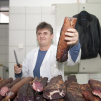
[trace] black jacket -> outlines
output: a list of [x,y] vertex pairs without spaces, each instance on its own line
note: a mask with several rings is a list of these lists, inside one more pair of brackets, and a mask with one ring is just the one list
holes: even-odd
[[82,50],[81,55],[81,59],[88,59],[92,58],[97,57],[98,53],[100,54],[100,58],[101,56],[101,29],[99,21],[97,17],[93,15],[88,13],[89,12],[83,11],[82,10],[79,14],[72,16],[77,18],[77,22],[75,27],[79,33],[79,38],[81,46],[81,52]]

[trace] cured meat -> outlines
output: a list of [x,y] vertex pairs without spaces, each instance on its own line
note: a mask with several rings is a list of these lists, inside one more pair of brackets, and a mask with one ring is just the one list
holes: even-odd
[[6,87],[2,87],[0,91],[0,95],[3,96],[5,96],[6,92],[7,94],[8,88],[9,87],[4,86]]
[[33,89],[38,92],[42,92],[43,90],[43,85],[41,84],[42,78],[42,77],[39,78],[39,80],[36,76],[32,82],[31,81]]
[[73,81],[76,82],[77,82],[76,76],[75,75],[71,75],[67,77],[67,79],[69,83]]
[[89,84],[79,84],[80,89],[83,91],[88,91],[92,92],[92,90]]
[[75,28],[76,23],[77,19],[78,18],[69,17],[65,17],[64,21],[60,34],[60,36],[57,49],[57,56],[56,54],[57,61],[62,62],[66,61],[68,58],[68,51],[70,46],[68,45],[67,47],[67,42],[65,40],[65,32],[67,32],[67,29],[71,28]]
[[39,79],[35,77],[34,81],[32,86],[35,91],[38,91],[36,92],[35,93],[35,101],[46,101],[43,96],[43,91],[47,84],[48,78],[46,77],[42,78],[41,76]]
[[82,91],[83,96],[85,97],[87,101],[101,101],[101,99],[98,97],[92,94],[90,91],[86,90],[87,91]]
[[67,86],[67,90],[65,98],[66,101],[86,101],[82,94],[81,89],[80,91],[79,84],[78,83],[73,81],[74,82],[69,83]]
[[17,95],[14,100],[15,101],[35,101],[35,94],[33,89],[30,83],[25,83],[18,91]]
[[69,76],[68,76],[66,81],[65,82],[66,90],[65,101],[86,101],[82,94],[80,87],[80,84],[77,83],[77,80],[75,75],[71,75]]
[[19,101],[17,97],[17,95],[13,101]]
[[0,101],[2,101],[2,100],[4,97],[0,95]]
[[48,79],[47,77],[44,77],[41,82],[42,86],[43,84],[43,89],[46,87]]
[[91,80],[88,81],[88,82],[90,85],[92,89],[92,93],[95,95],[100,97],[101,99],[101,82],[96,80],[91,79]]
[[8,83],[0,89],[0,94],[1,96],[5,96],[7,92],[9,89],[10,88],[15,84],[21,80],[21,78],[17,78],[10,83]]
[[6,95],[5,99],[2,100],[4,101],[8,101],[10,99],[14,99],[14,98],[16,95],[20,87],[22,87],[24,84],[29,82],[33,80],[35,78],[31,77],[27,77],[21,80],[20,81],[10,88]]
[[46,100],[49,101],[66,101],[63,99],[56,99],[54,100]]
[[13,78],[9,78],[4,80],[0,83],[0,89],[8,83],[11,83],[13,80]]
[[66,89],[61,75],[54,77],[50,80],[50,81],[45,88],[43,92],[43,97],[50,100],[62,98],[64,97],[66,93]]
[[31,101],[35,101],[35,91],[33,89],[31,84],[29,84],[28,93],[28,100]]
[[42,91],[41,93],[37,92],[39,93],[36,93],[35,97],[35,101],[46,101],[46,99],[44,99]]
[[45,87],[46,87],[48,79],[49,78],[46,77],[42,78],[36,81],[34,81],[33,86],[33,88],[35,91],[42,92]]
[[3,81],[3,80],[0,76],[0,82]]
[[42,92],[43,90],[43,86],[40,82],[36,81],[35,80],[32,86],[35,91]]
[[28,91],[29,83],[26,83],[18,90],[17,97],[19,101],[28,101],[27,94],[28,96]]

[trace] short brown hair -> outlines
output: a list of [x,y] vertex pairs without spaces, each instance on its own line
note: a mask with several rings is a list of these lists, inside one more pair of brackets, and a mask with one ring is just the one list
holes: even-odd
[[48,23],[44,22],[43,22],[39,23],[39,24],[36,29],[36,33],[39,31],[37,30],[44,29],[45,29],[45,28],[49,30],[51,34],[53,34],[53,30],[52,26]]

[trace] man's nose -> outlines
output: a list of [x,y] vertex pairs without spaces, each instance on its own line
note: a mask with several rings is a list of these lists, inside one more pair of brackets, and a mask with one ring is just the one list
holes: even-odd
[[40,37],[43,37],[44,35],[44,33],[42,33],[41,32]]

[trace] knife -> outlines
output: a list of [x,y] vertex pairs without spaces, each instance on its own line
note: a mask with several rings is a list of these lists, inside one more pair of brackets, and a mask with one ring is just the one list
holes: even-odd
[[18,61],[17,56],[15,51],[14,49],[14,53],[17,66],[20,68],[20,65]]

